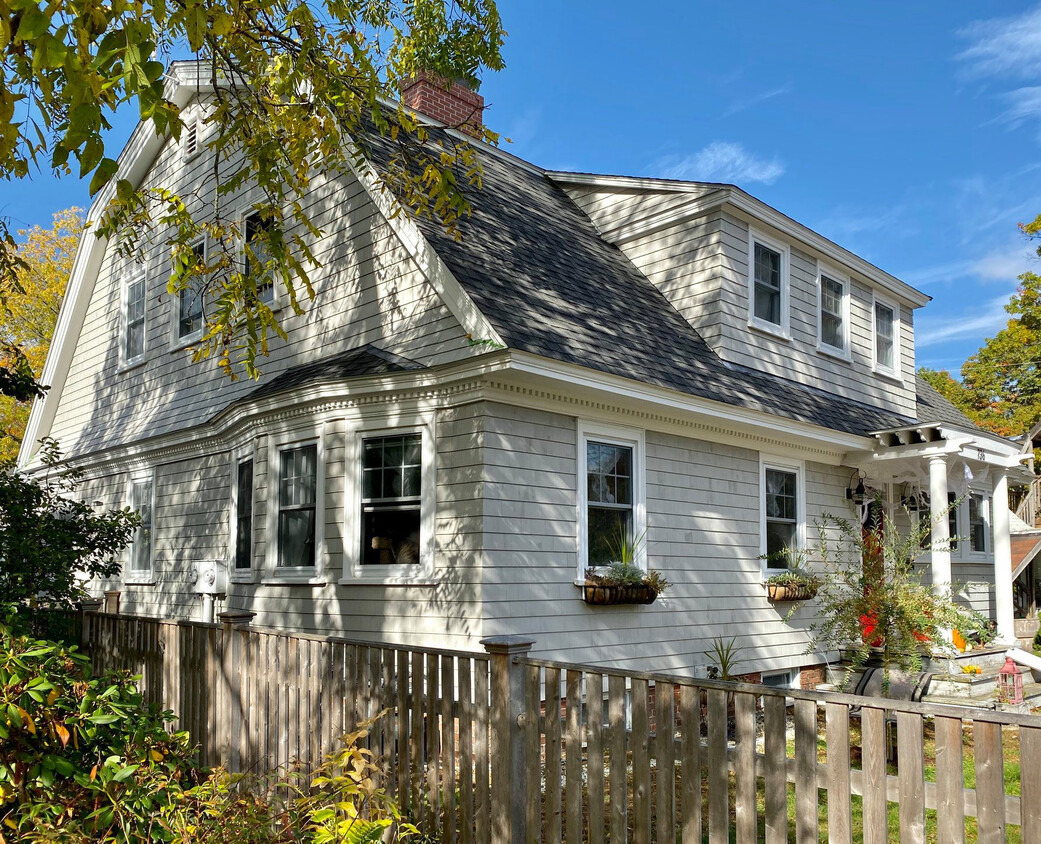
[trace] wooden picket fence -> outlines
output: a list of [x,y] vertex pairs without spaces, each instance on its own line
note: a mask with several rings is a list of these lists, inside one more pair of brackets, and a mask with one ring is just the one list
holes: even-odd
[[294,634],[239,624],[207,624],[85,613],[82,639],[99,668],[125,668],[141,675],[146,697],[177,712],[177,724],[199,741],[202,762],[259,772],[291,764],[313,765],[334,748],[341,733],[383,711],[373,726],[368,745],[383,761],[387,785],[408,816],[446,844],[557,844],[741,842],[965,842],[967,830],[980,842],[1041,843],[1041,719],[1034,716],[619,671],[529,658],[530,640],[507,636],[485,640],[486,653],[467,653]]

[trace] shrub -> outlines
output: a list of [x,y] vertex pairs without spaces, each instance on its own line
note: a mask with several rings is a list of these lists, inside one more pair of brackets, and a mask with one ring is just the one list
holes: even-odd
[[163,721],[171,716],[146,705],[132,678],[126,672],[93,676],[89,660],[76,649],[14,632],[9,618],[0,624],[0,831],[16,840],[90,840],[139,841],[154,838],[156,815],[179,789],[195,785],[199,778],[186,733],[167,733]]

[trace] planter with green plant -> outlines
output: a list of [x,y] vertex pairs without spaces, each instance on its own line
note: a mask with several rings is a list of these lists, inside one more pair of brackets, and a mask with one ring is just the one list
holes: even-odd
[[631,539],[628,533],[621,531],[608,543],[612,561],[604,565],[598,565],[587,568],[583,590],[583,599],[587,604],[600,606],[626,604],[650,604],[672,584],[657,570],[644,571],[636,562],[640,547],[644,539],[643,533]]
[[816,596],[821,586],[821,579],[818,575],[806,568],[807,555],[804,549],[785,548],[778,552],[761,555],[760,559],[766,561],[768,568],[776,571],[765,579],[768,600],[772,602],[793,602],[810,600]]

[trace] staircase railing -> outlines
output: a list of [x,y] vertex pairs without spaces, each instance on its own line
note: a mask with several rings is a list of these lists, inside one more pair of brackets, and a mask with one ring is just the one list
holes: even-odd
[[1016,516],[1034,528],[1038,525],[1038,517],[1041,512],[1041,476],[1033,478],[1025,496],[1016,509]]

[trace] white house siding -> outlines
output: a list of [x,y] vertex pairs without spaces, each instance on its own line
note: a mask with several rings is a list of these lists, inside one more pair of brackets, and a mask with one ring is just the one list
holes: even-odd
[[[650,564],[675,584],[664,597],[648,607],[589,607],[575,584],[577,559],[576,468],[577,420],[570,416],[490,403],[485,423],[485,552],[483,569],[485,630],[489,634],[526,634],[536,639],[535,652],[541,656],[615,666],[690,673],[711,661],[706,653],[715,638],[734,638],[741,651],[742,671],[779,669],[820,662],[820,658],[807,653],[808,636],[798,629],[811,609],[801,611],[791,626],[783,620],[788,607],[775,607],[766,600],[759,556],[759,453],[754,450],[647,431],[647,544]],[[808,518],[811,524],[826,512],[843,513],[847,469],[810,463],[806,465]]]
[[[238,441],[236,447],[254,443],[254,542],[256,577],[253,583],[230,583],[227,599],[219,603],[216,609],[243,608],[256,612],[257,625],[408,644],[475,649],[481,636],[479,570],[481,563],[481,414],[471,405],[439,411],[437,418],[436,554],[437,584],[416,586],[361,584],[341,585],[344,512],[344,466],[347,432],[342,418],[329,417],[324,424],[325,477],[324,523],[327,564],[322,585],[265,584],[264,559],[269,539],[266,518],[270,477],[267,458],[269,441],[284,442],[288,434],[276,428],[262,429]],[[118,578],[93,585],[95,595],[110,589],[120,589],[121,611],[140,615],[198,619],[202,602],[192,591],[192,568],[201,559],[227,559],[230,554],[231,451],[224,449],[159,465],[156,469],[155,552],[155,585],[130,585]],[[126,474],[118,473],[90,480],[83,492],[102,500],[107,508],[125,506]]]
[[[295,316],[287,305],[277,314],[290,337],[286,343],[272,337],[270,358],[259,360],[267,380],[294,366],[370,342],[429,366],[477,353],[466,341],[466,334],[411,259],[390,226],[352,176],[329,182],[316,182],[306,205],[324,237],[312,246],[321,267],[309,271],[318,297],[312,302],[299,290],[305,314]],[[158,242],[147,251],[146,362],[125,372],[119,372],[122,263],[109,247],[94,288],[68,378],[56,413],[52,433],[67,452],[79,454],[176,430],[206,419],[258,385],[247,377],[233,383],[220,373],[212,360],[193,363],[187,350],[173,350],[173,314],[178,302],[165,292],[171,269],[167,248]],[[204,213],[207,201],[212,202],[213,180],[204,178],[211,164],[206,153],[187,163],[176,145],[167,145],[156,159],[147,183],[183,190],[194,184],[196,211]],[[244,197],[224,200],[231,207],[249,205]]]
[[589,216],[600,231],[607,232],[619,226],[652,214],[656,215],[679,209],[716,189],[712,184],[692,188],[687,186],[681,191],[591,187],[571,185],[565,187],[573,201]]

